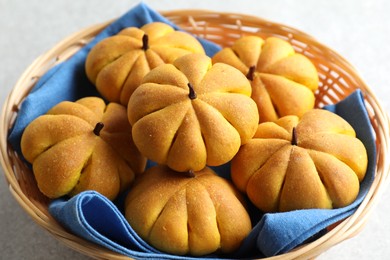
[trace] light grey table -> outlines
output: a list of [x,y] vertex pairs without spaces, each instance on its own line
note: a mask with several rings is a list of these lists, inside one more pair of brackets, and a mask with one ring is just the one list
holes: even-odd
[[[265,0],[261,1],[235,0],[216,1],[204,0],[175,1],[169,0],[145,1],[148,5],[157,10],[192,9],[205,9],[254,15],[276,22],[283,23],[301,30],[313,36],[319,41],[338,52],[354,65],[362,77],[381,101],[382,105],[389,111],[390,91],[390,20],[387,15],[390,11],[390,1],[382,0],[335,0],[321,1],[299,0],[293,1]],[[139,2],[131,0],[121,1],[97,0],[72,1],[60,0],[54,1],[46,0],[0,0],[0,97],[1,105],[22,73],[33,60],[70,34],[88,26],[117,17]],[[0,177],[0,259],[86,259],[88,258],[66,247],[33,222],[17,203],[10,193],[4,177]],[[375,207],[365,228],[359,235],[331,248],[317,259],[390,259],[390,223],[389,219],[390,209],[390,189],[386,189],[380,201]]]

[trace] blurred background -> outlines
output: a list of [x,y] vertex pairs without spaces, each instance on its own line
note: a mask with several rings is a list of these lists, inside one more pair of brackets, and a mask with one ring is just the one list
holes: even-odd
[[[294,0],[281,1],[277,0],[227,0],[221,1],[199,0],[176,1],[168,0],[151,1],[143,0],[154,10],[203,9],[224,12],[253,15],[290,26],[307,33],[337,52],[351,63],[378,98],[388,112],[390,104],[390,17],[390,1],[382,0],[330,0],[326,1]],[[107,0],[89,0],[77,1],[55,0],[0,0],[0,99],[1,105],[25,69],[39,56],[69,35],[89,26],[118,17],[140,2],[132,0],[111,1]],[[88,258],[68,248],[35,223],[22,209],[10,193],[2,169],[0,169],[2,177],[0,179],[0,259],[88,259]],[[373,210],[366,226],[360,234],[333,247],[317,259],[390,259],[390,224],[388,216],[390,215],[390,189],[386,189]]]

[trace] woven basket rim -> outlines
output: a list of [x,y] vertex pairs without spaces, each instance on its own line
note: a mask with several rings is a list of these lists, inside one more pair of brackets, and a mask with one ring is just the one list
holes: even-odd
[[[332,246],[359,233],[365,225],[374,205],[376,204],[389,180],[390,164],[387,158],[390,151],[389,144],[390,122],[389,117],[372,91],[360,77],[352,65],[336,52],[316,41],[312,36],[286,25],[272,22],[259,17],[242,14],[218,12],[205,10],[191,10],[162,11],[161,14],[174,22],[178,19],[184,19],[192,26],[198,26],[194,23],[199,21],[200,17],[218,17],[223,20],[247,22],[252,23],[264,23],[271,27],[286,29],[287,34],[303,38],[314,43],[315,47],[324,49],[326,54],[337,60],[342,68],[346,69],[364,92],[365,102],[370,105],[376,124],[376,136],[381,140],[378,147],[378,157],[376,177],[367,195],[355,213],[344,220],[322,237],[310,243],[297,248],[290,252],[266,259],[287,259],[315,257]],[[8,134],[13,123],[19,106],[36,82],[39,77],[51,67],[65,60],[71,56],[111,22],[112,20],[81,29],[60,42],[48,51],[37,58],[23,73],[6,99],[1,112],[1,119],[3,123],[0,136],[1,148],[1,163],[11,194],[32,219],[59,240],[69,247],[93,258],[106,259],[128,259],[126,257],[95,244],[84,240],[68,232],[43,210],[22,191],[19,181],[14,174],[18,169],[14,151],[7,141]]]

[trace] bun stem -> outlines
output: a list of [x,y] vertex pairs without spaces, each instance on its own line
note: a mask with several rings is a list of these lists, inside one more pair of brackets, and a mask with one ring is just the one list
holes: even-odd
[[98,122],[95,126],[94,131],[93,129],[93,133],[97,136],[101,135],[100,134],[100,132],[104,126],[105,125],[101,122]]
[[195,90],[194,91],[193,87],[191,83],[188,83],[187,85],[189,88],[189,98],[192,99],[196,99],[197,97]]
[[146,34],[144,34],[142,38],[142,42],[143,46],[142,44],[142,49],[145,51],[149,49],[149,42],[148,35]]

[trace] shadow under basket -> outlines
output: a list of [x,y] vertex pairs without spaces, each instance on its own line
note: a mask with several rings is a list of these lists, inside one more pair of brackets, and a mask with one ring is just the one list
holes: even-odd
[[[312,61],[318,70],[320,82],[319,88],[316,94],[316,107],[337,103],[359,88],[363,94],[366,106],[375,134],[377,149],[377,165],[374,182],[364,200],[354,214],[333,226],[330,231],[318,239],[282,255],[272,257],[267,259],[288,259],[301,258],[305,259],[315,257],[334,245],[359,233],[364,226],[373,207],[380,197],[382,191],[386,184],[389,173],[389,117],[379,103],[374,94],[359,76],[353,67],[343,58],[305,33],[284,25],[278,24],[256,17],[238,14],[213,12],[197,10],[164,11],[161,14],[186,31],[225,47],[232,45],[234,41],[244,35],[258,35],[264,38],[271,36],[275,36],[289,41],[296,51],[305,55]],[[44,73],[57,64],[67,59],[90,41],[104,28],[113,21],[109,21],[88,28],[78,32],[63,40],[53,48],[35,60],[22,75],[5,101],[1,115],[1,162],[11,193],[27,213],[41,226],[69,247],[91,257],[101,259],[129,259],[124,256],[87,241],[68,232],[49,214],[48,209],[49,200],[38,190],[34,177],[30,170],[23,162],[7,141],[8,134],[13,125],[21,103]]]

